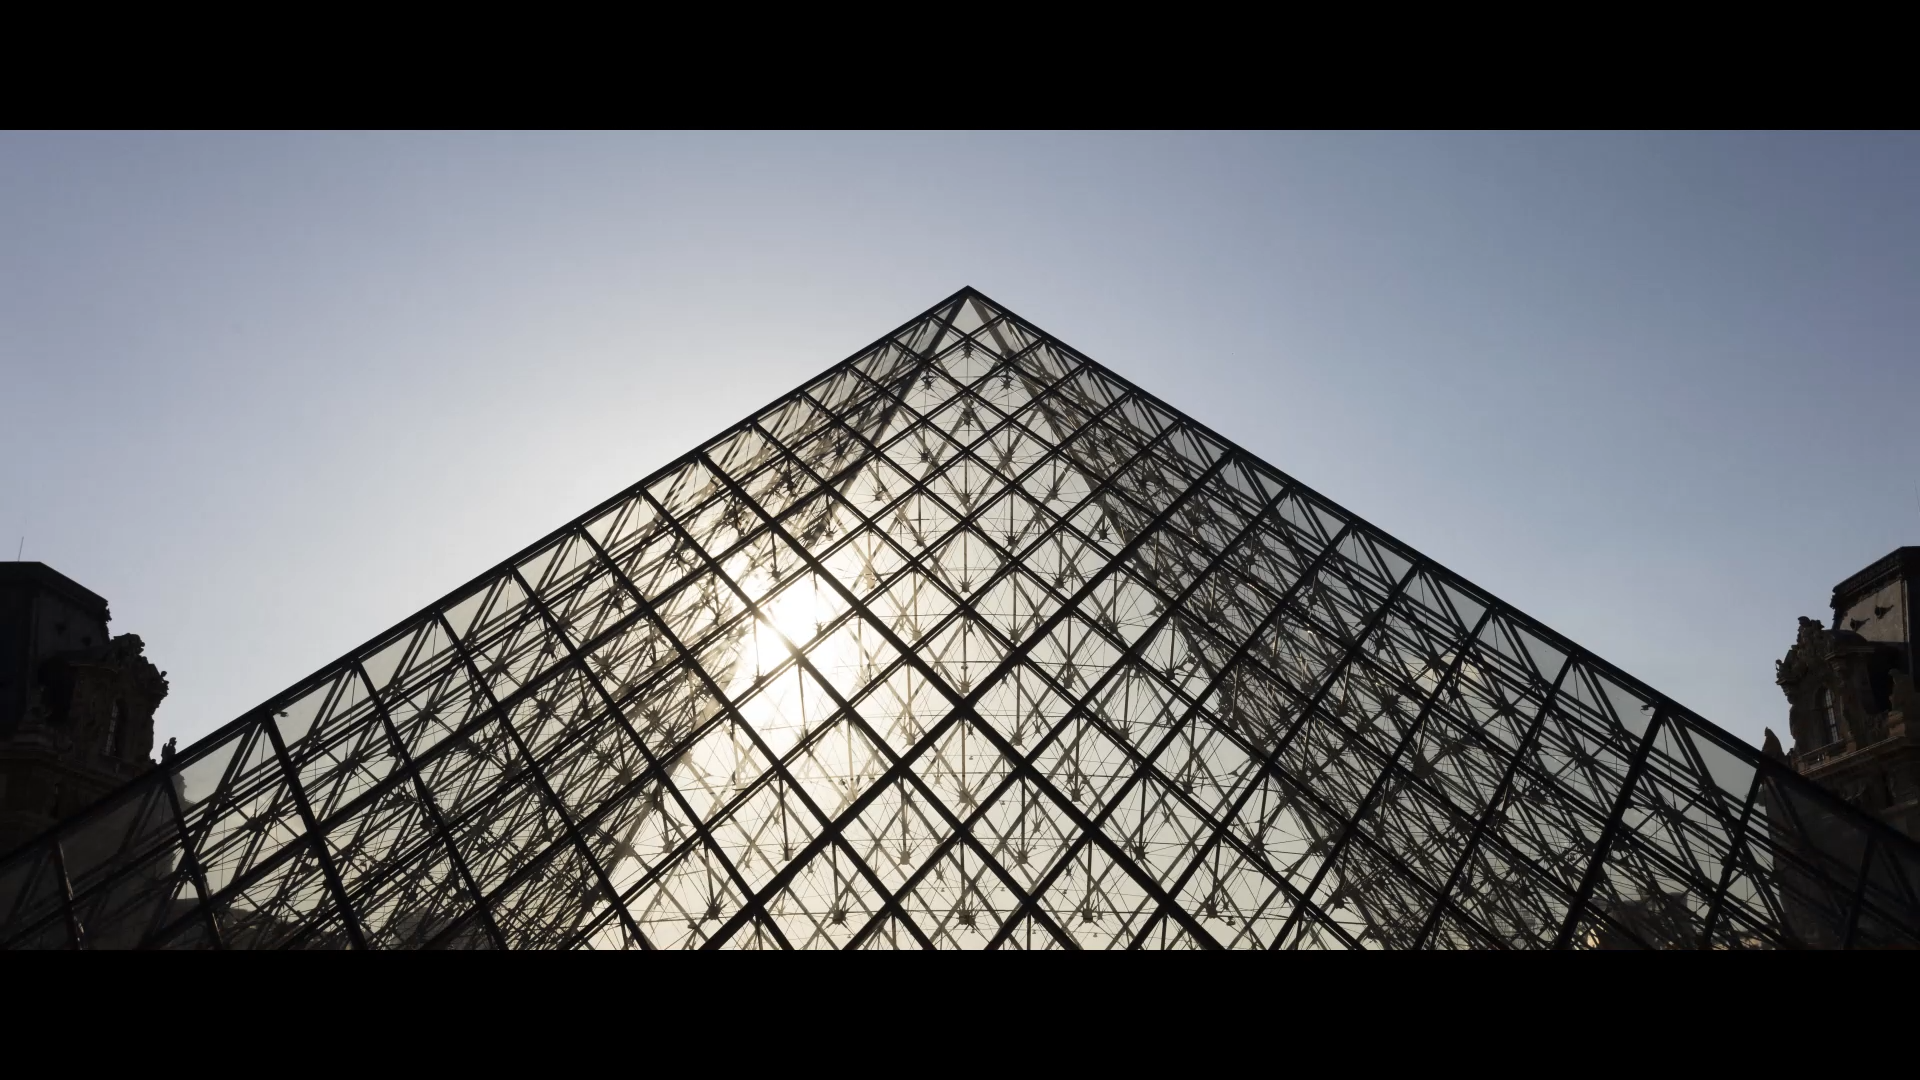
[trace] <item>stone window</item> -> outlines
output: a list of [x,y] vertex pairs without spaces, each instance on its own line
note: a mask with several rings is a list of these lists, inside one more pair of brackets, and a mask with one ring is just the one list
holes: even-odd
[[1837,707],[1830,689],[1823,686],[1819,691],[1817,701],[1819,714],[1825,737],[1825,743],[1829,745],[1840,741],[1839,719]]
[[116,699],[113,703],[110,712],[103,752],[106,756],[118,759],[122,754],[123,735],[125,728],[125,706],[122,700]]

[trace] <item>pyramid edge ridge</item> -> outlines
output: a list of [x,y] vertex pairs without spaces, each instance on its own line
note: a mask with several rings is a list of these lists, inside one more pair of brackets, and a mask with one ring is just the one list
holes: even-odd
[[964,286],[738,419],[705,440],[508,555],[501,558],[364,641],[329,659],[322,665],[179,749],[173,763],[160,762],[59,818],[46,829],[25,840],[12,850],[0,853],[0,868],[4,868],[73,821],[85,817],[150,779],[152,772],[166,768],[181,770],[200,753],[272,713],[280,705],[305,695],[332,677],[343,663],[377,651],[424,618],[464,597],[502,566],[518,563],[570,531],[692,461],[807,386],[895,339],[897,335],[969,296],[985,297],[970,286]]

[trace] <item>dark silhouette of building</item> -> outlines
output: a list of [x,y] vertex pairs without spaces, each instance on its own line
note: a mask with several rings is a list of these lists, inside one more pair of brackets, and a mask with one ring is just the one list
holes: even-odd
[[142,640],[134,634],[110,635],[108,601],[40,562],[0,563],[0,851],[7,851],[51,826],[55,821],[95,801],[151,767],[154,712],[168,691],[166,676],[144,657]]
[[1914,649],[1920,617],[1911,600],[1911,590],[1920,580],[1920,546],[1901,547],[1834,587],[1831,626],[1801,617],[1796,641],[1776,667],[1776,678],[1789,703],[1788,726],[1793,742],[1785,754],[1769,729],[1765,749],[1789,762],[1797,771],[1912,837],[1920,838],[1920,728],[1915,727]]
[[[1762,752],[1908,837],[1920,837],[1920,743],[1909,724],[1916,719],[1913,674],[1917,621],[1909,590],[1920,574],[1920,546],[1897,549],[1839,584],[1833,590],[1831,626],[1802,616],[1795,641],[1776,666],[1776,681],[1788,699],[1791,747],[1784,747],[1772,729],[1766,730]],[[1818,862],[1855,867],[1857,873],[1894,889],[1916,887],[1912,872],[1885,857],[1893,844],[1882,836],[1859,833],[1832,810],[1782,789],[1769,790],[1763,800],[1767,824],[1781,850],[1799,856],[1780,865],[1783,918],[1805,944],[1834,948],[1879,931],[1877,914],[1849,914],[1847,903],[1812,883],[1804,868]]]
[[1689,948],[1896,947],[1920,944],[1920,846],[979,294],[966,288],[0,859],[0,948]]
[[[0,854],[39,836],[58,821],[97,805],[107,796],[153,774],[154,712],[169,690],[165,676],[143,654],[143,641],[134,634],[110,635],[107,600],[40,562],[0,563]],[[71,897],[72,882],[130,849],[155,850],[175,834],[174,817],[154,810],[179,792],[177,781],[156,785],[154,796],[138,804],[122,803],[96,815],[97,827],[58,846],[57,857],[33,881],[10,880],[0,871],[0,895],[30,902],[37,897]],[[97,888],[96,909],[110,911],[138,908],[161,915],[186,909],[175,894],[179,859],[168,852],[129,865]],[[87,928],[68,905],[49,942],[89,948],[130,948],[140,944],[140,927],[106,918]]]

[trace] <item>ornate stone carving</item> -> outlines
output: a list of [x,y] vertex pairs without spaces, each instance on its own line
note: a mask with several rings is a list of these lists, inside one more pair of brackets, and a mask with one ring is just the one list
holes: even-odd
[[[1775,665],[1776,682],[1789,702],[1788,723],[1793,743],[1783,756],[1791,766],[1868,812],[1877,814],[1911,834],[1920,831],[1920,767],[1920,753],[1907,725],[1917,703],[1906,641],[1869,638],[1850,628],[1836,605],[1836,624],[1831,628],[1812,618],[1800,617],[1794,643]],[[1782,748],[1770,731],[1763,749],[1772,757]]]
[[0,850],[39,832],[58,817],[92,801],[152,766],[154,713],[169,691],[166,675],[146,657],[142,639],[135,634],[108,635],[106,601],[41,564],[15,564],[0,578],[10,636],[19,651],[0,657],[0,678],[19,688],[0,727]]
[[35,719],[52,730],[63,753],[98,754],[120,763],[146,762],[152,748],[152,716],[169,689],[165,674],[144,656],[144,642],[135,634],[122,634],[91,648],[69,651],[51,656],[40,665]]
[[1828,633],[1819,621],[1803,616],[1799,620],[1797,639],[1784,658],[1775,662],[1777,686],[1791,699],[1810,671],[1810,664],[1831,655],[1831,647],[1827,639]]

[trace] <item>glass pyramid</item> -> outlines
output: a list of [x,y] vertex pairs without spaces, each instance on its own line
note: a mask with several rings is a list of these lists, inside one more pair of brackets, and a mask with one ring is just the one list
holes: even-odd
[[0,945],[13,948],[1723,948],[1909,946],[1920,943],[1920,848],[968,288],[0,861]]

